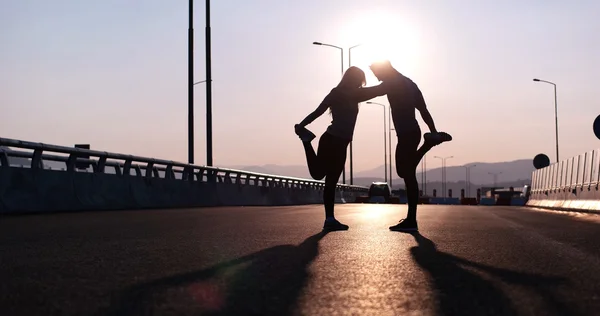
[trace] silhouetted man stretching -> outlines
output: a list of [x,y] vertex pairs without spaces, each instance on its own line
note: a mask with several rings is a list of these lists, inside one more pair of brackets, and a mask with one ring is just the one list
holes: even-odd
[[[417,167],[423,157],[431,148],[443,142],[453,140],[449,134],[437,131],[433,120],[427,108],[421,91],[413,81],[394,69],[389,61],[373,63],[370,68],[378,79],[383,82],[391,109],[392,117],[398,140],[395,154],[397,175],[404,179],[408,202],[408,210],[407,217],[394,226],[390,227],[390,230],[399,231],[417,231],[418,227],[416,218],[417,206],[419,198],[419,191],[416,173]],[[424,133],[424,144],[419,148],[421,140],[421,130],[415,116],[415,110],[419,110],[422,118],[429,128],[430,133]]]

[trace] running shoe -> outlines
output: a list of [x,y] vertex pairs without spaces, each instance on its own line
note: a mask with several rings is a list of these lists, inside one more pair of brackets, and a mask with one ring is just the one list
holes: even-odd
[[402,219],[397,225],[388,228],[392,231],[409,232],[413,232],[418,231],[418,228],[417,221],[415,220]]

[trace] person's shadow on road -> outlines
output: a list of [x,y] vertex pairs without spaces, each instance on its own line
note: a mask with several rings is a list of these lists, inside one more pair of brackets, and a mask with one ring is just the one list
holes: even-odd
[[415,262],[430,276],[438,305],[438,314],[443,315],[515,315],[519,314],[508,296],[489,279],[495,279],[502,282],[523,287],[530,291],[534,291],[540,296],[548,310],[553,311],[558,315],[578,315],[575,310],[561,301],[559,296],[553,293],[553,288],[566,282],[564,278],[543,276],[513,271],[477,263],[443,252],[437,251],[435,243],[418,233],[409,233],[414,237],[418,245],[409,250]]
[[[309,278],[308,267],[318,254],[318,242],[329,232],[323,231],[308,238],[298,245],[281,245],[259,251],[255,253],[198,271],[172,276],[146,283],[139,284],[117,294],[106,314],[113,315],[141,315],[173,313],[173,306],[165,307],[164,301],[168,301],[167,293],[180,291],[181,293],[173,304],[178,313],[209,315],[290,315],[295,308],[303,289]],[[188,303],[179,302],[182,296],[187,298]]]

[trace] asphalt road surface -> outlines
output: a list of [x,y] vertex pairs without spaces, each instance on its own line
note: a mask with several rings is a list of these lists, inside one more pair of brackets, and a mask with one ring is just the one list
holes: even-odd
[[349,231],[321,233],[323,215],[321,206],[269,207],[235,207],[171,210],[100,212],[0,217],[0,315],[598,315],[600,311],[600,215],[571,213],[512,207],[449,206],[420,206],[418,234],[390,232],[387,227],[394,224],[405,214],[406,205],[341,205],[336,208],[337,219],[351,226]]

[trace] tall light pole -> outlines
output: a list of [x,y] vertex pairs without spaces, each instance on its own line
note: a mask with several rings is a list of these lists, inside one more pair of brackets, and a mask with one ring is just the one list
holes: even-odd
[[194,87],[193,64],[194,59],[193,56],[194,51],[193,38],[194,40],[193,31],[193,0],[189,0],[189,16],[188,39],[188,163],[193,165],[194,161],[194,96],[193,85]]
[[469,197],[470,195],[470,168],[476,167],[478,165],[472,165],[470,166],[466,165],[468,166],[463,166],[466,170],[466,176],[465,185],[466,197]]
[[[344,57],[344,49],[341,47],[329,44],[318,42],[313,42],[314,45],[325,46],[331,47],[334,48],[339,49],[341,54],[341,74],[343,77],[344,71],[344,61],[343,63]],[[342,171],[342,183],[345,184],[346,182],[345,170],[346,168],[345,165]],[[352,156],[350,156],[350,161],[352,160]]]
[[367,104],[373,104],[382,106],[383,110],[383,132],[384,140],[383,144],[384,150],[384,177],[386,183],[388,181],[387,164],[387,148],[386,131],[387,133],[386,124],[386,107],[384,104],[368,101]]
[[343,61],[344,57],[344,49],[341,47],[329,44],[318,42],[313,42],[314,45],[325,46],[336,48],[340,50],[341,54],[341,72],[342,76],[344,72],[344,65]]
[[553,85],[554,89],[555,117],[555,130],[556,136],[555,134],[556,150],[556,161],[559,162],[559,155],[558,134],[558,130],[557,109],[557,87],[555,83],[548,81],[535,78],[533,81],[538,82],[542,82],[547,83]]
[[426,157],[427,155],[425,154],[422,159],[422,188],[424,195],[427,195],[427,178],[426,176],[427,172],[426,161]]
[[207,137],[206,141],[207,151],[207,166],[213,166],[212,136],[212,83],[211,50],[211,40],[210,17],[210,0],[206,0],[206,26],[205,30],[206,68],[206,121]]
[[355,45],[351,47],[349,47],[348,52],[348,56],[349,60],[348,63],[348,67],[351,67],[352,66],[351,59],[351,53],[352,49],[356,48],[357,47],[362,46],[362,44],[359,44]]
[[453,158],[453,156],[449,156],[445,157],[434,156],[434,158],[437,158],[442,160],[442,184],[443,196],[445,199],[446,195],[446,160],[452,158]]
[[[350,167],[349,172],[350,170],[350,184],[353,185],[353,141],[350,141],[349,148],[350,153],[349,157]],[[348,49],[348,59],[349,57],[348,63],[348,67],[350,67],[352,66],[351,61],[351,50],[357,47],[362,45],[360,44],[358,44],[353,46]]]
[[492,173],[493,172],[489,172],[487,173],[493,176],[493,187],[495,188],[497,184],[497,181],[498,175],[502,174],[502,172]]
[[394,168],[392,166],[392,131],[395,131],[396,129],[392,127],[392,123],[390,117],[392,115],[392,111],[390,107],[390,111],[388,114],[388,160],[390,163],[390,170],[389,168],[390,176],[390,189],[393,185],[392,180],[393,172]]

